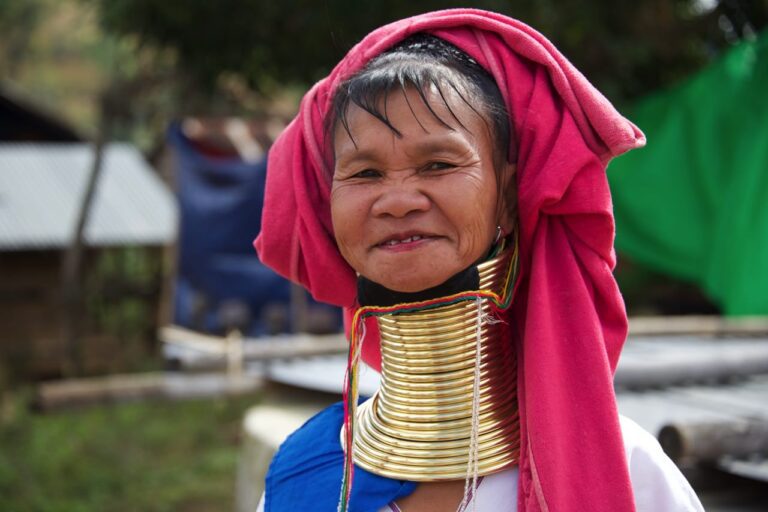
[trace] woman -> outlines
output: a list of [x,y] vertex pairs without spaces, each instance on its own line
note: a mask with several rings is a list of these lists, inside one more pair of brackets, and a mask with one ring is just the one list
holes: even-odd
[[[640,131],[624,119],[545,38],[520,22],[489,12],[461,9],[426,14],[392,24],[371,33],[304,97],[300,113],[271,150],[262,231],[256,245],[263,262],[308,288],[317,299],[344,306],[350,314],[350,366],[345,406],[329,407],[288,438],[271,463],[263,505],[265,510],[491,510],[560,511],[701,510],[697,498],[649,434],[617,414],[611,378],[626,334],[626,315],[613,275],[613,218],[604,168],[610,158],[645,143]],[[382,373],[382,390],[357,408],[356,371],[359,356]]]

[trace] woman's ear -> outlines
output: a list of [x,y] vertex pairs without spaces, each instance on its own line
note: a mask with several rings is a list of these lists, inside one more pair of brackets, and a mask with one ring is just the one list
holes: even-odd
[[501,176],[500,204],[498,224],[506,235],[514,231],[517,224],[517,190],[516,177],[517,165],[514,163],[506,163],[502,171]]

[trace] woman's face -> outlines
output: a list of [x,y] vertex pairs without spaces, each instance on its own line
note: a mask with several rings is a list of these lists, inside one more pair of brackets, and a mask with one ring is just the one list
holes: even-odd
[[[498,186],[493,161],[492,135],[488,124],[452,91],[445,96],[453,115],[437,92],[428,92],[426,96],[430,106],[445,125],[430,112],[416,90],[390,92],[383,109],[401,136],[355,104],[349,107],[347,120],[354,142],[340,122],[334,134],[335,164],[331,198],[332,217],[336,240],[343,257],[361,275],[392,290],[403,292],[420,291],[440,284],[477,261],[489,250],[499,226],[509,228],[509,219],[496,217],[507,208],[497,208]],[[509,179],[515,170],[509,165],[503,170],[502,183]]]

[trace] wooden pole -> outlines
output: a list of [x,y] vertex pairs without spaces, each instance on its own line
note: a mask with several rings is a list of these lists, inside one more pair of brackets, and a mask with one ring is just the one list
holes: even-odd
[[52,411],[130,401],[153,400],[180,400],[184,399],[241,395],[255,392],[265,384],[261,378],[247,375],[197,374],[189,375],[174,373],[144,373],[142,374],[110,375],[103,377],[92,377],[46,382],[38,384],[33,406],[42,411]]
[[768,423],[760,419],[745,419],[738,421],[720,421],[693,423],[680,423],[667,425],[660,430],[658,437],[660,444],[669,457],[677,463],[715,462],[722,457],[729,456],[736,458],[747,458],[755,456],[765,456],[768,452]]
[[295,283],[290,283],[290,321],[293,333],[303,333],[307,332],[308,322],[307,313],[308,315],[308,302],[307,293],[302,286]]
[[629,336],[687,335],[727,336],[740,335],[763,335],[768,333],[768,317],[764,316],[740,317],[706,316],[669,316],[629,317]]

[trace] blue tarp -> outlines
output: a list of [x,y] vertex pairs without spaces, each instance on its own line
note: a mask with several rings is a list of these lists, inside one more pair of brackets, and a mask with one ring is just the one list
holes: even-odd
[[241,306],[246,306],[252,321],[247,333],[251,335],[263,334],[266,328],[262,321],[265,306],[279,304],[287,307],[291,288],[288,282],[263,265],[258,259],[252,244],[260,229],[266,173],[266,158],[258,163],[249,163],[237,158],[212,157],[205,154],[183,134],[179,124],[173,124],[168,131],[168,139],[176,157],[177,192],[181,211],[178,276],[175,297],[174,322],[180,325],[212,332],[221,332],[221,305],[235,301]]

